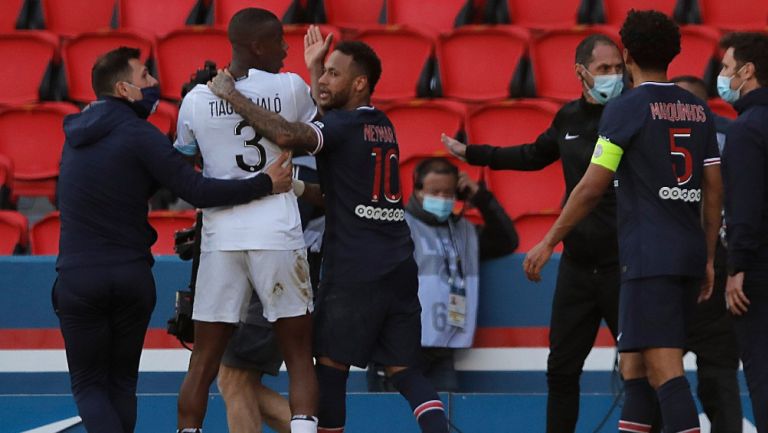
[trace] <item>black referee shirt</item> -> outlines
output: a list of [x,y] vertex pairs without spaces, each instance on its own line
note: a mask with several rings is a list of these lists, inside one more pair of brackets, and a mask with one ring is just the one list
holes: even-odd
[[[471,165],[484,165],[494,169],[506,169],[528,171],[539,170],[561,158],[566,186],[566,200],[585,173],[590,163],[597,138],[598,125],[604,106],[586,102],[584,97],[566,104],[558,111],[549,128],[537,138],[534,143],[508,147],[496,147],[488,145],[471,145],[467,147],[466,158]],[[618,266],[618,252],[615,192],[613,188],[609,188],[596,208],[569,233],[564,240],[564,254],[568,259],[584,266],[600,268]]]

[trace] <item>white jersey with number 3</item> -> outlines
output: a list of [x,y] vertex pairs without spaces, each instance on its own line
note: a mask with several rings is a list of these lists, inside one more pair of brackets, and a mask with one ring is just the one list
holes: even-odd
[[[223,100],[217,97],[204,85],[198,85],[184,97],[179,114],[175,147],[187,156],[201,152],[204,163],[203,175],[210,178],[227,179],[243,179],[255,176],[275,161],[283,150],[265,138],[256,135],[254,129]],[[220,250],[227,251],[260,249],[277,250],[289,250],[305,248],[295,193],[290,192],[272,195],[238,206],[203,209],[203,232],[201,250],[206,251]],[[272,74],[251,68],[247,76],[236,82],[235,88],[261,107],[279,114],[288,121],[308,122],[316,116],[316,109],[307,85],[298,75],[291,73]]]

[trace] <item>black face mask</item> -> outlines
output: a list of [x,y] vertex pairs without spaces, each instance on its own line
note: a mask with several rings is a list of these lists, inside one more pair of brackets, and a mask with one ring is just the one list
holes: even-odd
[[159,87],[155,86],[142,88],[141,87],[142,99],[137,101],[132,102],[134,109],[141,118],[146,119],[153,113],[154,113],[159,103],[160,97],[160,92]]

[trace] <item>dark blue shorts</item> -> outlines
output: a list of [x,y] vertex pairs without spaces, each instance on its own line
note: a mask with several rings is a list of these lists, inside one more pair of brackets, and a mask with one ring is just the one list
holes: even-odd
[[687,328],[691,321],[702,282],[700,278],[681,276],[660,276],[622,281],[620,294],[618,351],[623,352],[635,352],[650,348],[685,348]]
[[418,362],[421,348],[421,309],[418,297],[418,286],[417,267],[413,259],[409,259],[389,274],[373,282],[348,284],[320,285],[314,315],[314,350],[316,356],[325,356],[337,362],[364,368],[372,361],[382,366],[413,366]]

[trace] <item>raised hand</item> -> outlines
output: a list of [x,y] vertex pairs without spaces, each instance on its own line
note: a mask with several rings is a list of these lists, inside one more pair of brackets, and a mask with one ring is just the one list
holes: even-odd
[[467,145],[456,140],[450,137],[443,133],[441,136],[441,141],[445,146],[449,153],[455,156],[463,161],[466,161],[466,151]]
[[333,34],[330,32],[324,40],[318,26],[312,24],[308,29],[304,39],[304,55],[306,66],[310,68],[318,63],[322,64],[330,48],[333,38]]

